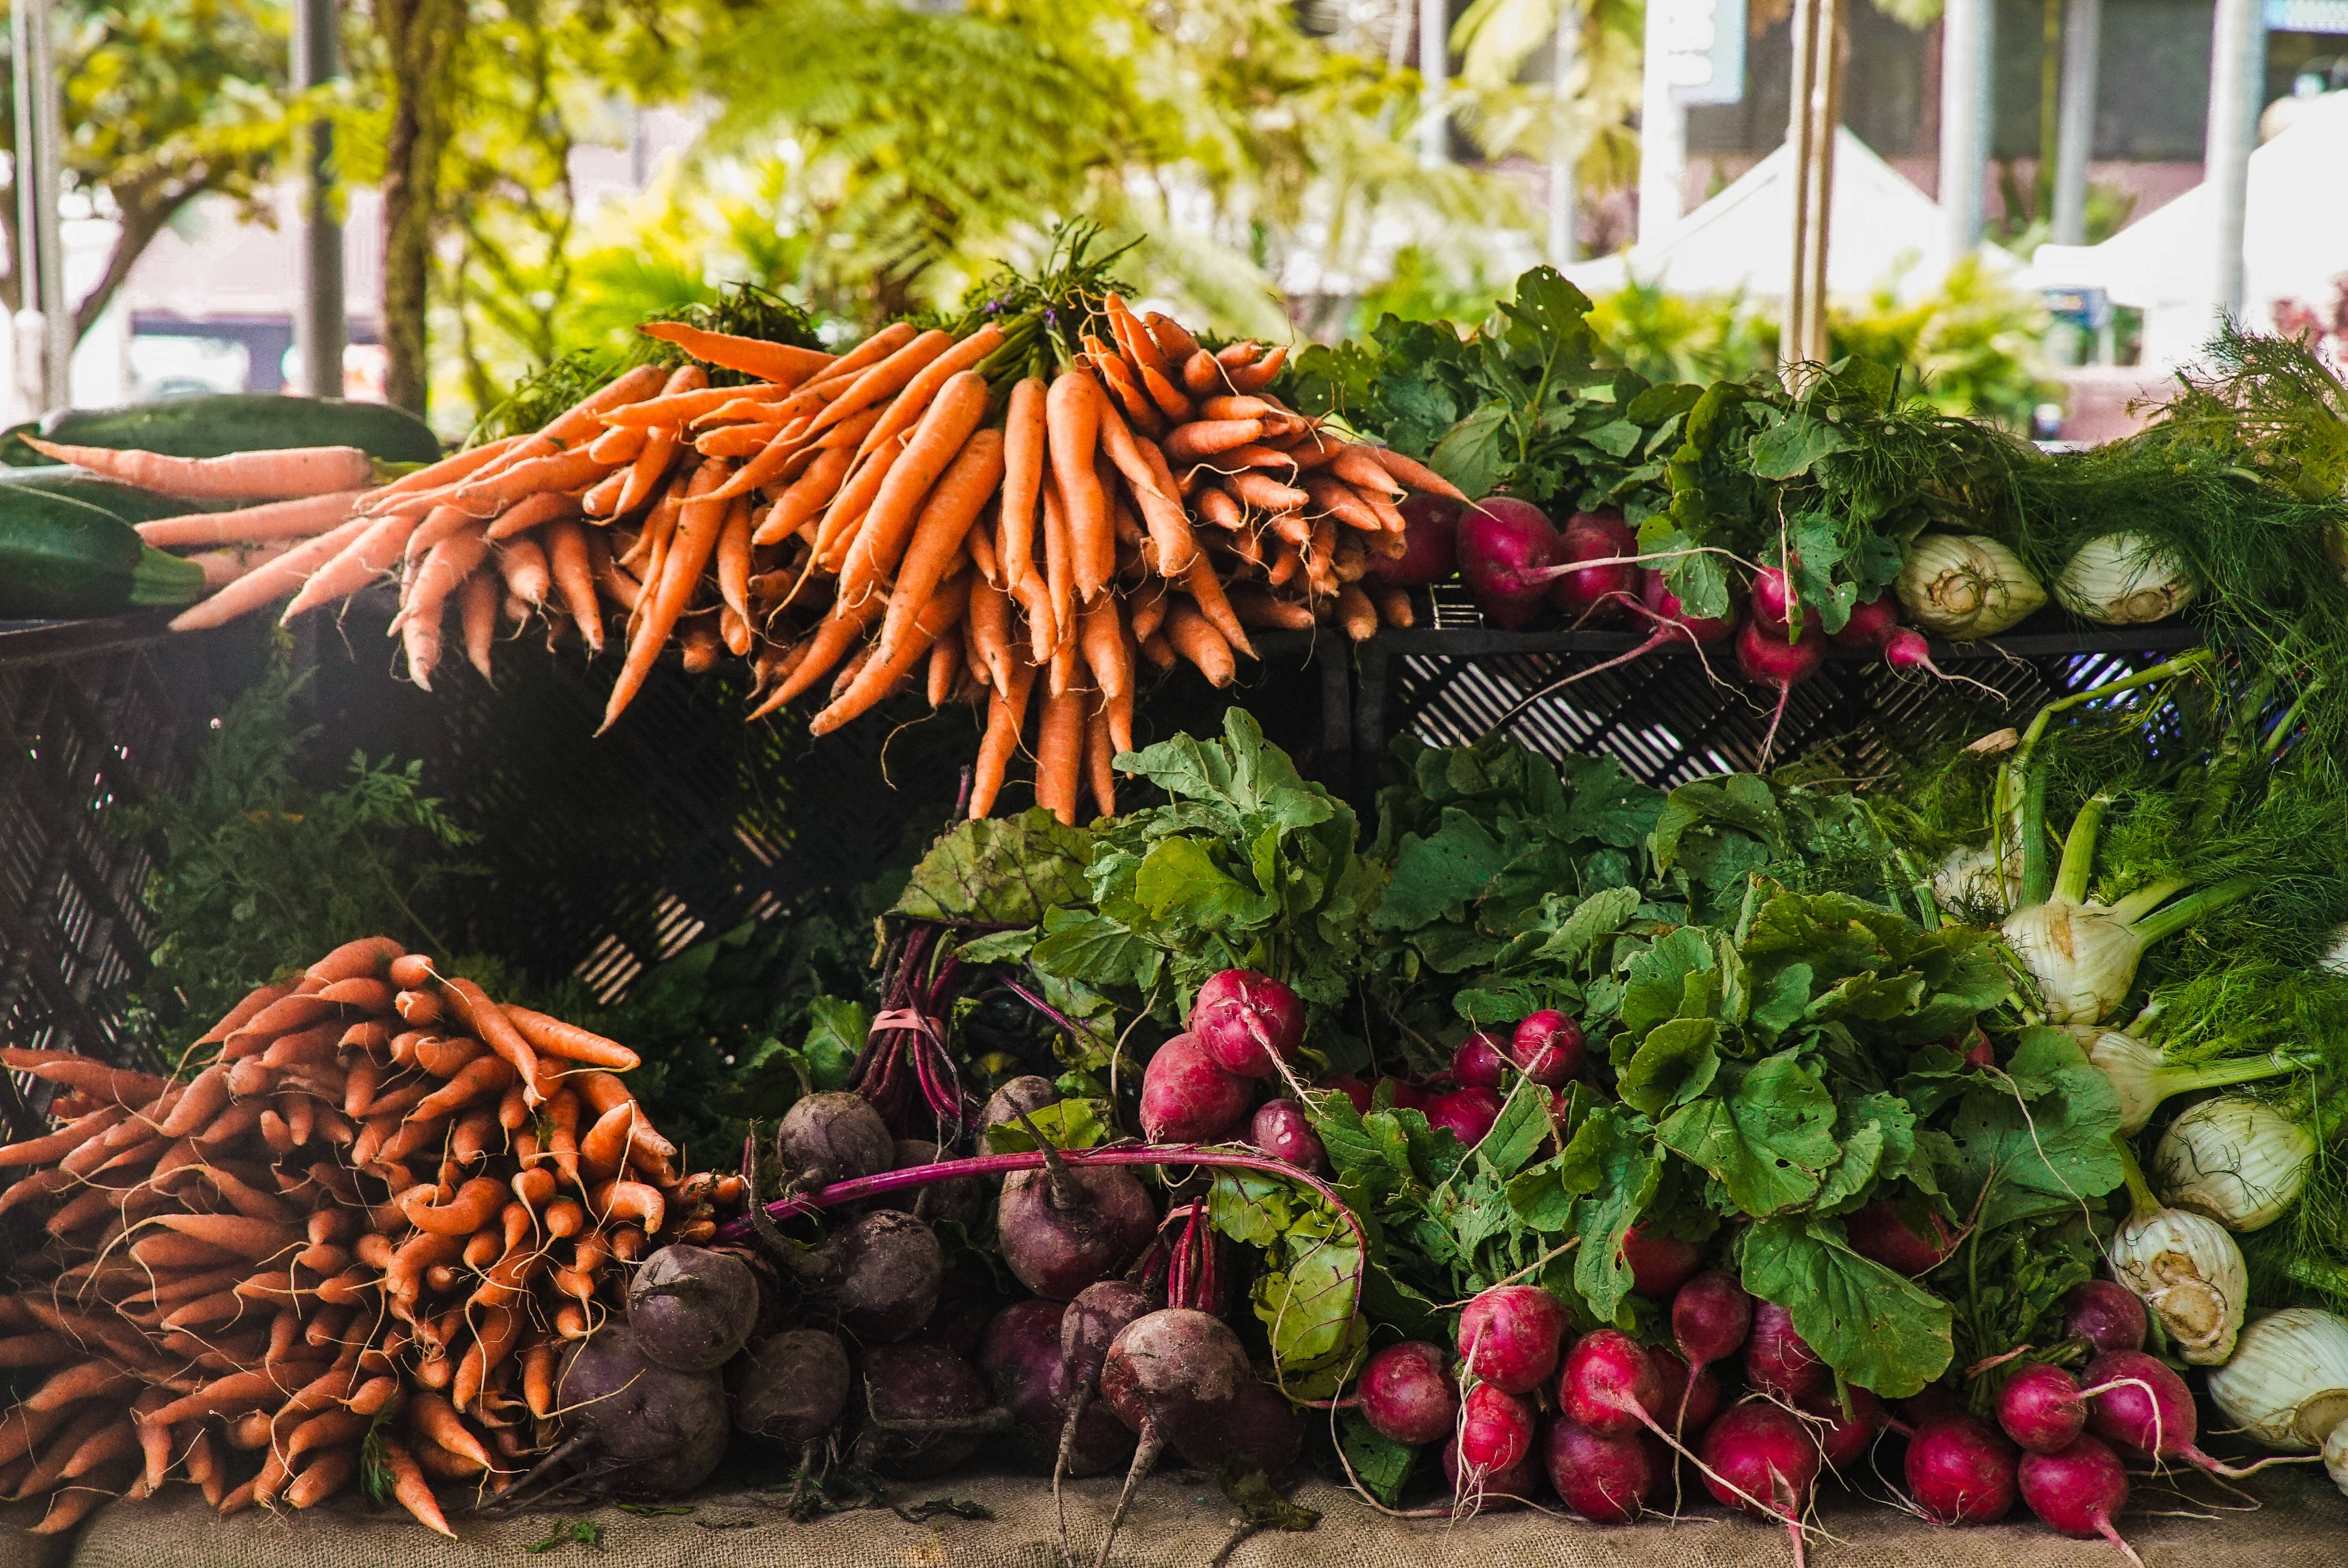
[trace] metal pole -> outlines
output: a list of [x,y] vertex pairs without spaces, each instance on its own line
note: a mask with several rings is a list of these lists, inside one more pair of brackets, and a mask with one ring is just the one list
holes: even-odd
[[1547,254],[1552,265],[1562,267],[1579,259],[1576,222],[1579,191],[1573,141],[1566,118],[1578,57],[1581,15],[1579,0],[1557,0],[1559,12],[1555,33],[1552,82],[1552,109],[1556,118],[1549,170],[1549,213]]
[[1666,241],[1683,216],[1685,155],[1685,108],[1673,100],[1669,65],[1670,0],[1650,0],[1645,11],[1642,98],[1639,243],[1651,246]]
[[[345,324],[342,232],[335,212],[331,123],[322,116],[306,121],[297,131],[302,174],[303,241],[299,251],[298,301],[293,333],[302,368],[297,390],[314,396],[341,398]],[[297,94],[324,86],[338,73],[335,0],[296,0],[292,81]]]
[[2263,27],[2258,0],[2216,0],[2213,20],[2209,105],[2205,148],[2205,184],[2210,195],[2210,309],[2213,319],[2240,314],[2244,303],[2244,257],[2248,160],[2252,147],[2260,92],[2251,90],[2253,70],[2263,76]]
[[2065,21],[2051,238],[2057,244],[2078,245],[2085,243],[2085,207],[2088,165],[2092,153],[2098,68],[2101,0],[2070,0]]
[[22,0],[13,9],[20,253],[20,308],[15,334],[19,384],[29,404],[41,413],[69,403],[73,323],[66,303],[59,216],[62,143],[61,84],[52,49],[50,9],[46,0]]
[[1449,24],[1447,0],[1419,0],[1419,65],[1425,91],[1420,126],[1420,161],[1425,168],[1439,168],[1449,162],[1449,114],[1447,107],[1448,82]]
[[1984,187],[1990,137],[1993,15],[1990,0],[1946,0],[1942,20],[1941,97],[1939,193],[1950,263],[1971,252],[1982,238],[1985,211]]

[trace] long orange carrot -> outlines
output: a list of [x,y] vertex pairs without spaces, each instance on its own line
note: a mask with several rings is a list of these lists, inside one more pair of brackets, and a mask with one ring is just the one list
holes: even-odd
[[809,722],[810,735],[829,733],[865,712],[892,692],[916,664],[927,655],[931,643],[961,619],[966,610],[970,579],[975,573],[965,571],[940,588],[922,607],[911,632],[891,658],[872,657],[847,689]]
[[989,815],[1006,775],[1009,761],[1018,748],[1036,668],[1013,649],[1006,662],[1004,688],[990,697],[987,725],[977,756],[968,815],[973,821]]
[[1013,600],[1004,591],[982,580],[973,584],[966,621],[971,651],[988,685],[999,695],[1008,692],[1011,664],[1015,657],[1012,645]]
[[731,472],[725,463],[714,460],[705,463],[695,474],[659,578],[639,607],[638,620],[623,668],[612,692],[599,733],[609,728],[641,688],[687,605],[702,572],[715,550],[728,504],[707,497]]
[[281,624],[289,624],[295,617],[308,610],[357,593],[399,560],[405,545],[419,520],[396,512],[375,519],[367,529],[307,579],[281,617]]
[[852,450],[844,447],[820,452],[782,495],[757,529],[752,543],[763,546],[781,543],[800,532],[834,496],[856,459]]
[[450,535],[434,546],[417,569],[394,629],[413,620],[438,624],[447,600],[485,559],[490,548],[483,527],[479,523]]
[[894,570],[895,585],[884,620],[877,658],[888,660],[910,632],[919,610],[962,551],[966,536],[1003,477],[1004,439],[1002,431],[984,428],[971,435],[948,469],[937,481],[914,524],[912,535],[901,561],[875,559],[875,568],[883,574]]
[[779,384],[796,384],[834,364],[834,354],[757,339],[706,331],[678,323],[648,323],[638,329],[644,334],[675,344],[697,360]]
[[860,524],[900,457],[917,433],[904,432],[886,442],[858,463],[825,510],[815,545],[814,565],[820,569],[837,574],[855,542]]
[[464,449],[366,492],[362,504],[366,509],[374,510],[417,494],[443,488],[476,473],[502,457],[507,451],[529,437],[519,434]]
[[1056,476],[1047,477],[1042,490],[1045,555],[1044,579],[1047,591],[1049,616],[1046,621],[1037,622],[1031,608],[1031,623],[1037,625],[1036,661],[1040,665],[1049,660],[1053,651],[1071,639],[1075,631],[1075,581],[1073,533]]
[[142,541],[158,548],[263,542],[315,537],[345,520],[365,491],[354,489],[242,508],[225,513],[198,513],[134,524]]
[[332,559],[372,525],[373,518],[357,517],[256,569],[215,594],[183,611],[169,624],[173,631],[197,630],[219,626],[297,589],[310,573]]
[[278,499],[315,497],[366,487],[372,472],[372,459],[360,448],[341,446],[244,452],[212,458],[184,458],[148,452],[65,445],[26,436],[26,444],[47,456],[162,495],[191,499]]
[[1115,410],[1104,407],[1100,422],[1100,446],[1127,482],[1139,506],[1155,544],[1158,572],[1169,578],[1179,578],[1188,572],[1196,547],[1178,493],[1170,487],[1161,488],[1158,472],[1145,456],[1131,430]]
[[1035,804],[1052,812],[1064,825],[1074,825],[1076,819],[1078,777],[1083,757],[1086,692],[1080,682],[1071,682],[1064,692],[1045,697],[1035,751]]
[[949,333],[933,329],[911,338],[905,344],[861,374],[811,422],[808,434],[815,435],[903,388],[925,366],[944,353],[953,343]]
[[1002,515],[1002,566],[1004,586],[1015,592],[1034,569],[1034,538],[1045,451],[1047,384],[1039,378],[1026,377],[1014,385],[1009,397],[1004,431],[1005,470]]
[[860,605],[839,610],[820,623],[810,639],[807,651],[788,675],[749,716],[761,717],[795,700],[832,670],[885,609],[885,600],[874,594]]
[[582,446],[523,460],[457,487],[450,504],[484,519],[533,493],[547,490],[579,490],[604,477],[619,465],[600,461]]
[[979,364],[1004,342],[1004,333],[989,323],[958,342],[923,367],[899,392],[872,427],[860,439],[859,454],[868,451],[889,436],[917,424],[932,398],[951,376]]
[[[877,492],[841,569],[838,593],[844,603],[857,603],[896,568],[916,520],[916,508],[972,436],[987,412],[988,394],[984,380],[974,372],[963,371],[946,380]],[[1000,446],[995,448],[999,479]]]
[[1114,543],[1107,505],[1092,466],[1101,420],[1100,395],[1090,375],[1072,368],[1057,376],[1048,391],[1045,409],[1048,450],[1061,503],[1066,509],[1075,596],[1088,600],[1105,586],[1114,568]]
[[1091,710],[1086,716],[1085,750],[1085,771],[1098,816],[1112,817],[1116,815],[1114,757],[1115,753],[1107,705]]
[[747,589],[752,551],[751,501],[747,496],[738,496],[730,502],[722,520],[716,552],[716,573],[722,602],[747,622],[749,615]]
[[1233,648],[1251,658],[1256,656],[1242,625],[1204,552],[1196,553],[1184,580],[1200,612]]
[[1117,596],[1103,594],[1079,612],[1078,643],[1095,686],[1104,697],[1116,697],[1131,690],[1132,672],[1126,647],[1126,630]]

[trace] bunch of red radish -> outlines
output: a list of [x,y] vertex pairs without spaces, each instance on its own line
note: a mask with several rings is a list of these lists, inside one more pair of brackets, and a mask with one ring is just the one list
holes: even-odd
[[[1469,507],[1437,497],[1421,497],[1405,507],[1410,549],[1405,559],[1379,564],[1388,579],[1414,587],[1438,579],[1455,555],[1461,578],[1487,619],[1504,630],[1524,630],[1548,610],[1560,613],[1576,629],[1599,629],[1630,620],[1646,624],[1651,635],[1639,647],[1568,678],[1574,681],[1626,664],[1675,642],[1704,649],[1735,638],[1738,668],[1747,682],[1775,691],[1778,698],[1760,754],[1766,763],[1793,689],[1814,676],[1824,661],[1827,643],[1877,650],[1893,669],[1940,674],[1922,635],[1900,624],[1896,600],[1887,593],[1854,607],[1842,629],[1827,635],[1816,610],[1804,605],[1798,628],[1790,620],[1797,597],[1787,572],[1773,566],[1756,572],[1744,609],[1718,618],[1690,615],[1657,568],[1644,564],[1635,533],[1618,511],[1576,512],[1560,528],[1538,507],[1511,497],[1495,496]],[[1437,575],[1396,577],[1415,565]]]
[[1375,1084],[1349,1075],[1331,1078],[1327,1086],[1344,1091],[1359,1112],[1367,1113],[1375,1105],[1379,1086],[1387,1084],[1387,1104],[1419,1111],[1432,1126],[1450,1130],[1464,1149],[1475,1147],[1489,1131],[1503,1107],[1505,1075],[1512,1069],[1540,1086],[1561,1092],[1581,1070],[1585,1047],[1584,1032],[1574,1020],[1555,1009],[1540,1009],[1523,1019],[1506,1035],[1486,1030],[1472,1031],[1455,1050],[1449,1072],[1423,1086],[1400,1078],[1383,1079]]
[[[1731,1275],[1700,1267],[1696,1246],[1633,1227],[1622,1248],[1638,1294],[1670,1303],[1671,1345],[1645,1346],[1611,1327],[1569,1339],[1563,1307],[1540,1287],[1509,1283],[1483,1291],[1461,1313],[1454,1356],[1423,1340],[1385,1347],[1367,1361],[1350,1402],[1375,1430],[1396,1443],[1443,1442],[1442,1466],[1461,1511],[1535,1502],[1544,1481],[1570,1512],[1596,1522],[1623,1522],[1674,1505],[1675,1452],[1718,1502],[1788,1530],[1801,1562],[1804,1522],[1822,1476],[1850,1474],[1887,1430],[1907,1440],[1902,1470],[1914,1512],[1948,1525],[2005,1518],[2018,1499],[2051,1528],[2075,1538],[2105,1537],[2137,1562],[2110,1522],[2127,1504],[2126,1460],[2178,1460],[2235,1474],[2195,1448],[2196,1410],[2181,1378],[2141,1349],[2148,1323],[2141,1302],[2110,1280],[2079,1286],[2067,1300],[2066,1333],[2097,1352],[2081,1378],[2044,1362],[2012,1374],[1996,1400],[1996,1426],[1967,1414],[1938,1387],[1900,1402],[1896,1414],[1870,1391],[1847,1384],[1838,1397],[1831,1370],[1798,1335],[1786,1308],[1751,1297]],[[1739,1400],[1717,1368],[1735,1356],[1748,1392]],[[1881,1248],[1886,1204],[1862,1230]]]

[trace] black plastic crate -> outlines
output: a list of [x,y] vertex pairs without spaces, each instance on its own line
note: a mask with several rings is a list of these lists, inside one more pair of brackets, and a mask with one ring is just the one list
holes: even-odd
[[[1646,641],[1633,631],[1503,631],[1488,626],[1460,589],[1447,586],[1434,592],[1425,629],[1384,631],[1356,651],[1352,791],[1365,806],[1382,777],[1390,736],[1406,732],[1437,745],[1471,743],[1501,723],[1516,741],[1546,756],[1601,751],[1617,757],[1631,774],[1660,787],[1759,765],[1775,700],[1740,678],[1729,644],[1698,651],[1681,644],[1551,691],[1560,678],[1601,665]],[[1833,647],[1820,673],[1794,690],[1772,747],[1772,766],[1805,756],[1825,756],[1856,778],[1881,774],[1894,747],[1909,751],[2024,721],[2044,702],[2157,661],[2199,641],[2188,624],[2097,630],[2046,610],[1995,641],[1931,644],[1933,660],[1954,682],[1892,672],[1873,651]]]
[[[0,1040],[41,1049],[72,1050],[122,1064],[141,1059],[145,1044],[119,1013],[118,995],[146,971],[152,928],[139,898],[151,864],[144,847],[110,831],[108,817],[118,806],[150,790],[176,788],[184,779],[185,732],[191,712],[206,712],[201,693],[209,672],[201,639],[167,651],[159,616],[72,623],[0,623]],[[20,1116],[24,1104],[10,1094],[5,1109]]]

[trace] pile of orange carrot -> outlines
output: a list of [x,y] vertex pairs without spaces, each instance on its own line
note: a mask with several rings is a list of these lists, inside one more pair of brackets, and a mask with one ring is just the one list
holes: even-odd
[[615,1073],[635,1065],[626,1048],[548,1016],[500,1004],[385,938],[339,947],[292,981],[256,989],[204,1037],[213,1060],[184,1080],[146,1075],[65,1052],[0,1050],[0,1066],[57,1085],[54,1132],[0,1148],[0,1212],[25,1206],[43,1216],[46,1245],[16,1259],[13,1293],[0,1296],[0,1361],[28,1391],[0,1420],[0,1496],[49,1499],[39,1532],[67,1530],[112,1496],[142,1496],[183,1477],[221,1510],[314,1506],[378,1466],[375,1480],[424,1523],[446,1532],[433,1481],[500,1488],[545,1444],[558,1351],[623,1305],[626,1265],[661,1242],[710,1235],[715,1178],[685,1178]]
[[[988,814],[1018,753],[1033,753],[1037,800],[1072,822],[1082,793],[1113,812],[1115,753],[1129,748],[1138,671],[1189,662],[1218,686],[1232,682],[1254,629],[1336,627],[1355,641],[1412,619],[1407,593],[1377,584],[1371,564],[1404,548],[1398,500],[1411,490],[1457,491],[1405,455],[1342,437],[1270,395],[1286,351],[1246,343],[1210,352],[1166,315],[1138,316],[1113,292],[1055,312],[953,333],[894,323],[840,355],[664,322],[644,328],[690,356],[684,369],[630,369],[535,432],[482,445],[372,489],[150,526],[149,538],[282,548],[174,622],[207,627],[289,595],[289,620],[396,574],[402,601],[395,624],[412,679],[429,687],[453,606],[465,655],[487,676],[498,637],[537,618],[600,653],[609,638],[624,650],[603,723],[617,720],[671,644],[696,671],[728,654],[749,661],[756,718],[829,683],[810,730],[826,733],[902,689],[983,706],[986,716],[970,810]],[[757,379],[717,388],[706,366]]]

